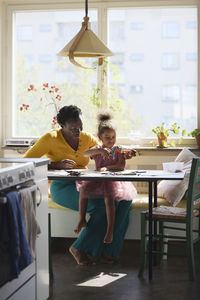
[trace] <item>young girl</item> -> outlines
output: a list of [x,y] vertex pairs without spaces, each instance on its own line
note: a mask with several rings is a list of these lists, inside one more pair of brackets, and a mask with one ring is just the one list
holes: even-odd
[[[104,182],[98,181],[99,182],[91,181],[90,182],[84,181],[76,181],[77,190],[80,192],[79,197],[79,221],[74,231],[74,232],[78,234],[83,226],[84,228],[87,224],[85,218],[86,214],[88,199],[90,197],[97,198],[104,197],[105,204],[106,208],[107,222],[107,230],[104,239],[104,243],[111,243],[113,239],[114,224],[115,216],[115,200],[120,201],[125,199],[127,200],[131,200],[135,197],[137,193],[135,188],[131,182],[108,181]],[[116,141],[116,131],[113,124],[110,121],[112,117],[110,113],[98,114],[99,125],[98,128],[98,137],[102,143],[102,145],[91,148],[85,151],[83,155],[88,156],[95,160],[96,169],[97,171],[124,170],[125,166],[125,158],[122,153],[116,152],[112,156],[111,152],[114,146]]]

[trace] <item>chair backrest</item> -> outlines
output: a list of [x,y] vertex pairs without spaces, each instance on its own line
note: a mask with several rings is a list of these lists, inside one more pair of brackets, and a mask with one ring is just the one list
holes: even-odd
[[189,222],[192,219],[194,206],[198,201],[200,204],[200,158],[193,158],[192,163],[190,175],[189,180],[188,188],[187,207],[187,218]]

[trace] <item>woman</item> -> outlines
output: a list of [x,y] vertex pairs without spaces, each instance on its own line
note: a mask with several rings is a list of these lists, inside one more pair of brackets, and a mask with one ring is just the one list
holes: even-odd
[[[91,135],[83,131],[83,126],[81,117],[82,113],[79,107],[72,105],[62,107],[57,115],[57,120],[61,128],[53,130],[43,136],[25,153],[24,157],[26,158],[47,156],[51,162],[49,166],[50,169],[86,169],[89,162],[89,157],[84,156],[84,151],[98,145],[98,141]],[[106,212],[103,198],[98,201],[89,198],[87,212],[91,215],[86,227],[84,227],[77,239],[72,245],[69,250],[79,265],[87,265],[91,263],[89,255],[97,259],[101,258],[104,262],[111,263],[118,259],[128,225],[129,217],[129,212],[132,201],[125,201],[115,202],[116,210],[115,224],[113,242],[109,244],[104,244],[104,238],[107,226]],[[53,201],[65,207],[78,211],[78,205],[79,195],[74,181],[63,181],[55,180],[51,182],[50,190]]]

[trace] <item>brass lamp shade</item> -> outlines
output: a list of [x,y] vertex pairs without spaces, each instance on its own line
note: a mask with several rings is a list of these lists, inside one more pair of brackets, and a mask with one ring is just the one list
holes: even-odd
[[84,57],[95,58],[95,57],[99,59],[99,65],[102,65],[103,61],[103,57],[112,56],[114,55],[103,43],[93,32],[89,27],[89,17],[85,16],[84,18],[84,22],[82,22],[82,26],[80,30],[72,40],[56,55],[64,57],[70,56],[69,57],[70,62],[77,66],[84,68],[88,68],[87,67],[83,66],[74,60],[74,57]]
[[[97,57],[112,56],[114,55],[101,41],[93,32],[92,30],[88,29],[86,30],[85,30],[79,42],[74,50],[74,57]],[[71,47],[73,43],[76,39],[77,35],[56,55],[65,57],[69,56],[69,52]]]

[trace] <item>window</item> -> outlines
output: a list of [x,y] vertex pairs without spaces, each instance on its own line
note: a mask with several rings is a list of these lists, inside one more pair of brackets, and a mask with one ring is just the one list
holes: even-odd
[[130,93],[136,94],[140,94],[143,93],[143,86],[141,85],[131,85],[130,89]]
[[186,27],[189,29],[197,29],[197,21],[189,21],[186,23]]
[[[8,109],[12,108],[12,133],[12,137],[18,137],[39,136],[51,128],[51,120],[55,112],[52,106],[46,107],[41,99],[40,88],[42,83],[48,83],[57,86],[62,97],[61,106],[72,103],[80,106],[83,112],[85,130],[96,133],[96,112],[102,106],[107,106],[113,110],[117,124],[120,124],[118,131],[118,136],[128,137],[133,128],[144,137],[152,136],[151,128],[162,123],[162,120],[171,119],[170,123],[177,122],[183,128],[197,128],[198,121],[196,112],[199,106],[197,97],[198,81],[198,47],[197,43],[198,25],[197,7],[187,5],[187,0],[181,5],[182,0],[175,6],[158,6],[163,0],[156,0],[157,6],[149,6],[149,1],[143,1],[138,9],[131,1],[117,3],[117,7],[113,4],[114,0],[93,2],[91,10],[89,7],[89,15],[92,29],[97,35],[100,28],[99,36],[115,54],[115,56],[107,58],[105,64],[106,68],[100,68],[98,72],[94,70],[80,69],[70,63],[68,58],[60,57],[56,55],[75,35],[80,29],[85,14],[84,9],[77,9],[78,5],[76,1],[66,2],[65,7],[53,0],[50,7],[46,4],[34,10],[34,5],[10,6],[13,16],[9,20],[9,28],[13,28],[13,36],[9,36],[12,53],[14,58],[11,71],[9,62],[5,65],[14,81],[8,82],[7,91],[12,90]],[[91,66],[96,59],[76,59],[82,63]],[[19,108],[22,103],[30,104],[30,110],[22,113]],[[26,88],[33,83],[37,91],[28,93]],[[3,36],[3,40],[7,44],[8,36]],[[8,62],[13,60],[10,52]],[[160,112],[155,114],[155,107]],[[190,105],[190,109],[184,108]]]
[[144,54],[142,53],[133,53],[132,55],[131,53],[130,60],[135,62],[139,62],[144,60]]
[[196,111],[192,108],[197,107],[197,86],[188,84],[183,86],[182,97],[182,102],[181,107],[183,116],[187,123],[187,126],[188,132],[193,130],[194,129],[194,125],[196,118],[197,111]]
[[124,62],[124,53],[114,53],[116,54],[112,57],[110,59],[112,63],[121,67],[122,67],[122,66]]
[[25,26],[17,26],[17,40],[20,41],[32,41],[33,37],[33,33],[32,30],[33,32],[32,26],[27,26],[23,25]]
[[[197,61],[193,61],[193,64],[188,64],[185,59],[185,47],[182,45],[187,45],[188,52],[193,53],[197,53],[197,29],[193,30],[192,35],[185,26],[188,20],[192,21],[197,21],[197,9],[187,7],[171,7],[141,8],[137,8],[111,9],[108,10],[108,30],[113,22],[120,21],[123,26],[124,38],[123,42],[119,41],[118,45],[124,54],[124,58],[123,69],[119,69],[119,75],[125,78],[122,98],[127,109],[127,119],[131,120],[132,126],[144,137],[152,136],[151,128],[162,123],[164,119],[170,118],[170,123],[177,122],[183,128],[187,128],[187,120],[182,106],[183,100],[183,93],[185,84],[192,84],[196,90],[197,83]],[[197,91],[191,94],[191,110],[197,111]],[[143,30],[133,30],[131,24],[138,21],[144,24]],[[111,36],[111,31],[108,31],[108,44],[111,50],[113,43]],[[194,128],[197,126],[197,118],[193,117],[190,123],[192,123]],[[110,82],[111,87],[118,88],[118,82]],[[129,135],[128,129],[126,129],[122,135]],[[112,71],[110,67],[109,78],[112,78]],[[155,107],[159,113],[155,113]],[[139,84],[135,84],[136,79]]]
[[165,38],[179,38],[180,36],[180,24],[177,22],[166,22],[162,24],[162,37]]
[[39,31],[42,32],[51,32],[52,30],[52,25],[50,24],[41,24],[39,27]]
[[179,69],[180,60],[179,58],[179,54],[169,53],[164,53],[166,54],[162,54],[162,68],[166,70],[175,70]]
[[124,22],[120,21],[113,21],[108,25],[110,26],[110,30],[109,35],[110,33],[110,39],[115,41],[116,40],[124,40]]
[[162,101],[173,102],[178,101],[180,98],[180,87],[175,85],[167,85],[162,87]]
[[189,61],[197,61],[197,53],[186,53],[186,60]]
[[144,28],[144,23],[142,22],[132,22],[130,25],[131,30],[143,30]]
[[52,56],[50,55],[39,55],[39,61],[43,63],[47,63],[52,61]]
[[32,67],[34,63],[34,59],[33,55],[24,55],[25,63],[25,67],[27,68],[31,68]]
[[[77,10],[47,11],[44,10],[40,11],[34,11],[14,12],[15,27],[13,39],[14,43],[13,54],[14,52],[14,84],[15,90],[13,93],[13,113],[12,136],[17,137],[36,137],[51,129],[52,120],[56,113],[54,105],[49,105],[57,95],[61,96],[61,101],[57,100],[57,107],[72,104],[80,106],[84,113],[84,119],[86,117],[85,128],[93,132],[96,124],[96,114],[97,106],[93,105],[92,98],[92,89],[97,88],[97,78],[96,71],[78,68],[71,64],[68,58],[61,58],[56,55],[80,29],[84,14],[84,10]],[[90,10],[90,17],[92,24],[97,24],[97,10]],[[79,59],[82,63],[90,66],[97,59]],[[24,111],[20,111],[20,107],[24,104],[30,105],[29,109]],[[54,86],[59,89],[59,93],[55,94]],[[29,92],[30,85],[35,87]],[[38,20],[42,20],[43,24],[38,24]],[[33,35],[33,31],[42,33]],[[48,83],[48,89],[42,85]],[[24,41],[29,41],[29,43],[24,44]],[[97,30],[97,25],[94,29]]]

